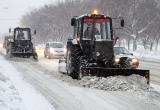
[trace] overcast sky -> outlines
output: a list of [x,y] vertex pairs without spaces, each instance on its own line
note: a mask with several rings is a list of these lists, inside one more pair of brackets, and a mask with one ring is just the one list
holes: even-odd
[[45,5],[46,4],[53,3],[57,3],[55,2],[59,0],[0,0],[0,34],[8,32],[8,28],[12,27],[13,29],[16,26],[18,26],[18,24],[20,20],[20,19],[25,13],[30,11],[36,8],[39,8]]

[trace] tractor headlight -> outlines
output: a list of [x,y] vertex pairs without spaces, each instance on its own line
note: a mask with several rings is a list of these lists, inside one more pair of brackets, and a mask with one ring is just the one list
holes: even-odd
[[55,53],[55,50],[52,48],[50,48],[50,53]]
[[137,63],[138,61],[138,59],[134,58],[133,60],[132,58],[132,63]]
[[115,63],[119,63],[120,59],[121,58],[115,58]]
[[96,56],[100,56],[100,53],[98,52],[96,52]]

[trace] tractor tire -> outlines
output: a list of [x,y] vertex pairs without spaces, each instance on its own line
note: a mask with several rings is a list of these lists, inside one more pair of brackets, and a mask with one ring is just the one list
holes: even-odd
[[68,48],[67,55],[67,60],[66,67],[68,76],[69,75],[74,79],[79,79],[80,77],[80,58],[82,54],[81,50],[79,46],[80,45],[73,45],[69,47],[71,48],[69,50]]
[[[83,67],[87,67],[89,63],[88,62],[86,57],[82,56],[81,58],[80,56],[80,60],[79,69],[81,69]],[[89,74],[84,74],[80,73],[80,70],[79,73],[79,79],[80,79],[84,76],[88,75]]]

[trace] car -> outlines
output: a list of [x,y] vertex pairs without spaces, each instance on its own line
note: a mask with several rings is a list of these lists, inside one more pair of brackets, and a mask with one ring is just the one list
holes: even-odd
[[132,54],[134,53],[130,53],[125,47],[114,47],[115,62],[117,64],[122,65],[123,68],[126,68],[137,69],[139,65],[139,62],[138,58],[137,58]]
[[44,57],[46,58],[50,58],[48,59],[53,58],[59,58],[64,57],[64,56],[66,52],[66,50],[62,42],[48,42],[45,44],[44,53]]

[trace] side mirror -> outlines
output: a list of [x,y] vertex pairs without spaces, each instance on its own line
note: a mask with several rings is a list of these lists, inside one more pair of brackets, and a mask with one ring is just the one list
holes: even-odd
[[35,36],[37,32],[35,31],[37,30],[34,30],[34,34]]
[[76,18],[72,18],[71,21],[71,26],[76,26]]
[[9,33],[11,33],[11,28],[9,28]]
[[120,23],[121,27],[124,27],[124,19],[121,19]]

